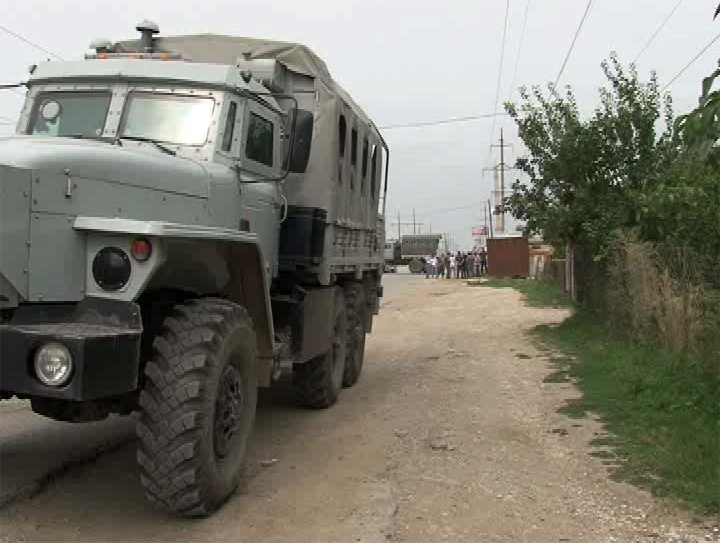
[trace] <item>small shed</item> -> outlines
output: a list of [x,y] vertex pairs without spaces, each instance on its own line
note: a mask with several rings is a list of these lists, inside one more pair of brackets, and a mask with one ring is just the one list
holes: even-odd
[[530,254],[529,241],[527,237],[521,237],[491,238],[487,240],[488,264],[488,276],[498,278],[528,278],[530,274]]

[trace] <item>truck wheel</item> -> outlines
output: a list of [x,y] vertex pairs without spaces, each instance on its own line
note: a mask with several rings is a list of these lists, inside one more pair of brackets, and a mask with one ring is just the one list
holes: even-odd
[[348,327],[344,296],[341,288],[336,288],[334,303],[334,323],[329,352],[304,363],[295,365],[293,369],[293,377],[298,403],[303,406],[313,408],[328,408],[336,403],[342,386],[346,361]]
[[364,356],[366,335],[365,330],[365,315],[366,311],[365,298],[365,293],[362,285],[356,284],[352,284],[347,286],[344,292],[348,326],[348,333],[347,354],[343,380],[343,387],[352,387],[358,380],[362,370]]
[[140,468],[140,476],[147,498],[172,513],[188,517],[207,516],[221,506],[238,485],[242,462],[254,421],[257,401],[256,338],[251,320],[243,307],[222,299],[199,299],[175,306],[164,322],[162,331],[153,343],[154,357],[145,368],[145,384],[140,396],[141,416],[137,426],[139,441],[137,456]]

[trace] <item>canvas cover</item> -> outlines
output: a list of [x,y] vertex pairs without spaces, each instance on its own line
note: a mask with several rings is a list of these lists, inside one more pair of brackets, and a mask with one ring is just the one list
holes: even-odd
[[[333,79],[324,61],[305,45],[295,43],[264,39],[213,34],[197,34],[193,35],[155,37],[155,46],[158,51],[180,53],[190,58],[192,62],[234,65],[239,58],[248,54],[250,59],[275,59],[293,72],[320,79],[335,93],[341,97],[367,123],[371,122],[362,110],[351,98]],[[140,40],[128,40],[116,43],[116,52],[139,52]]]
[[[368,116],[333,79],[324,61],[305,45],[289,42],[211,34],[192,35],[157,37],[154,43],[156,51],[183,54],[192,62],[234,65],[240,60],[270,59],[280,63],[291,72],[300,75],[285,82],[285,92],[295,93],[301,108],[311,109],[315,116],[315,122],[311,156],[307,171],[303,174],[290,174],[283,186],[289,205],[319,207],[327,210],[329,222],[355,229],[375,230],[380,193],[383,156],[380,150],[385,144],[377,129]],[[341,114],[349,120],[348,137],[352,126],[357,128],[361,155],[363,139],[369,138],[371,148],[377,145],[379,157],[375,197],[369,194],[370,180],[360,178],[360,168],[350,166],[347,152],[344,162],[338,160],[338,121]],[[140,52],[140,39],[115,43],[116,52]],[[311,94],[298,93],[298,89],[309,82]],[[365,192],[359,189],[361,182],[366,188]],[[338,182],[341,175],[345,182]]]

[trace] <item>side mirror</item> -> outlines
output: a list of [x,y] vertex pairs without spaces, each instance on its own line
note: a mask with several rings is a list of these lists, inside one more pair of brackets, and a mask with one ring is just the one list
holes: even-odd
[[[307,168],[310,156],[313,134],[314,116],[312,112],[301,109],[296,109],[290,114],[294,116],[295,131],[292,140],[292,147],[289,149],[287,159],[287,169],[293,173],[305,173]],[[290,126],[292,127],[293,121],[292,116],[290,119]]]

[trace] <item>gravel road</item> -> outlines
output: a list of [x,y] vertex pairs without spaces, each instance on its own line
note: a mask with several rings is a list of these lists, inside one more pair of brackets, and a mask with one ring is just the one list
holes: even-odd
[[326,412],[295,409],[283,385],[263,395],[243,481],[237,494],[214,518],[195,521],[171,519],[151,508],[144,500],[136,472],[131,420],[117,419],[84,426],[57,424],[32,415],[23,403],[0,403],[0,522],[0,541],[149,542],[388,542],[622,542],[719,541],[716,519],[697,519],[633,487],[609,480],[607,467],[589,454],[591,440],[604,434],[597,420],[570,420],[556,411],[578,393],[569,383],[546,384],[542,381],[552,370],[548,357],[526,333],[537,324],[561,322],[567,311],[526,308],[515,291],[469,287],[459,282],[395,274],[385,277],[387,298],[368,342],[364,374],[356,387],[343,391],[339,404]]

